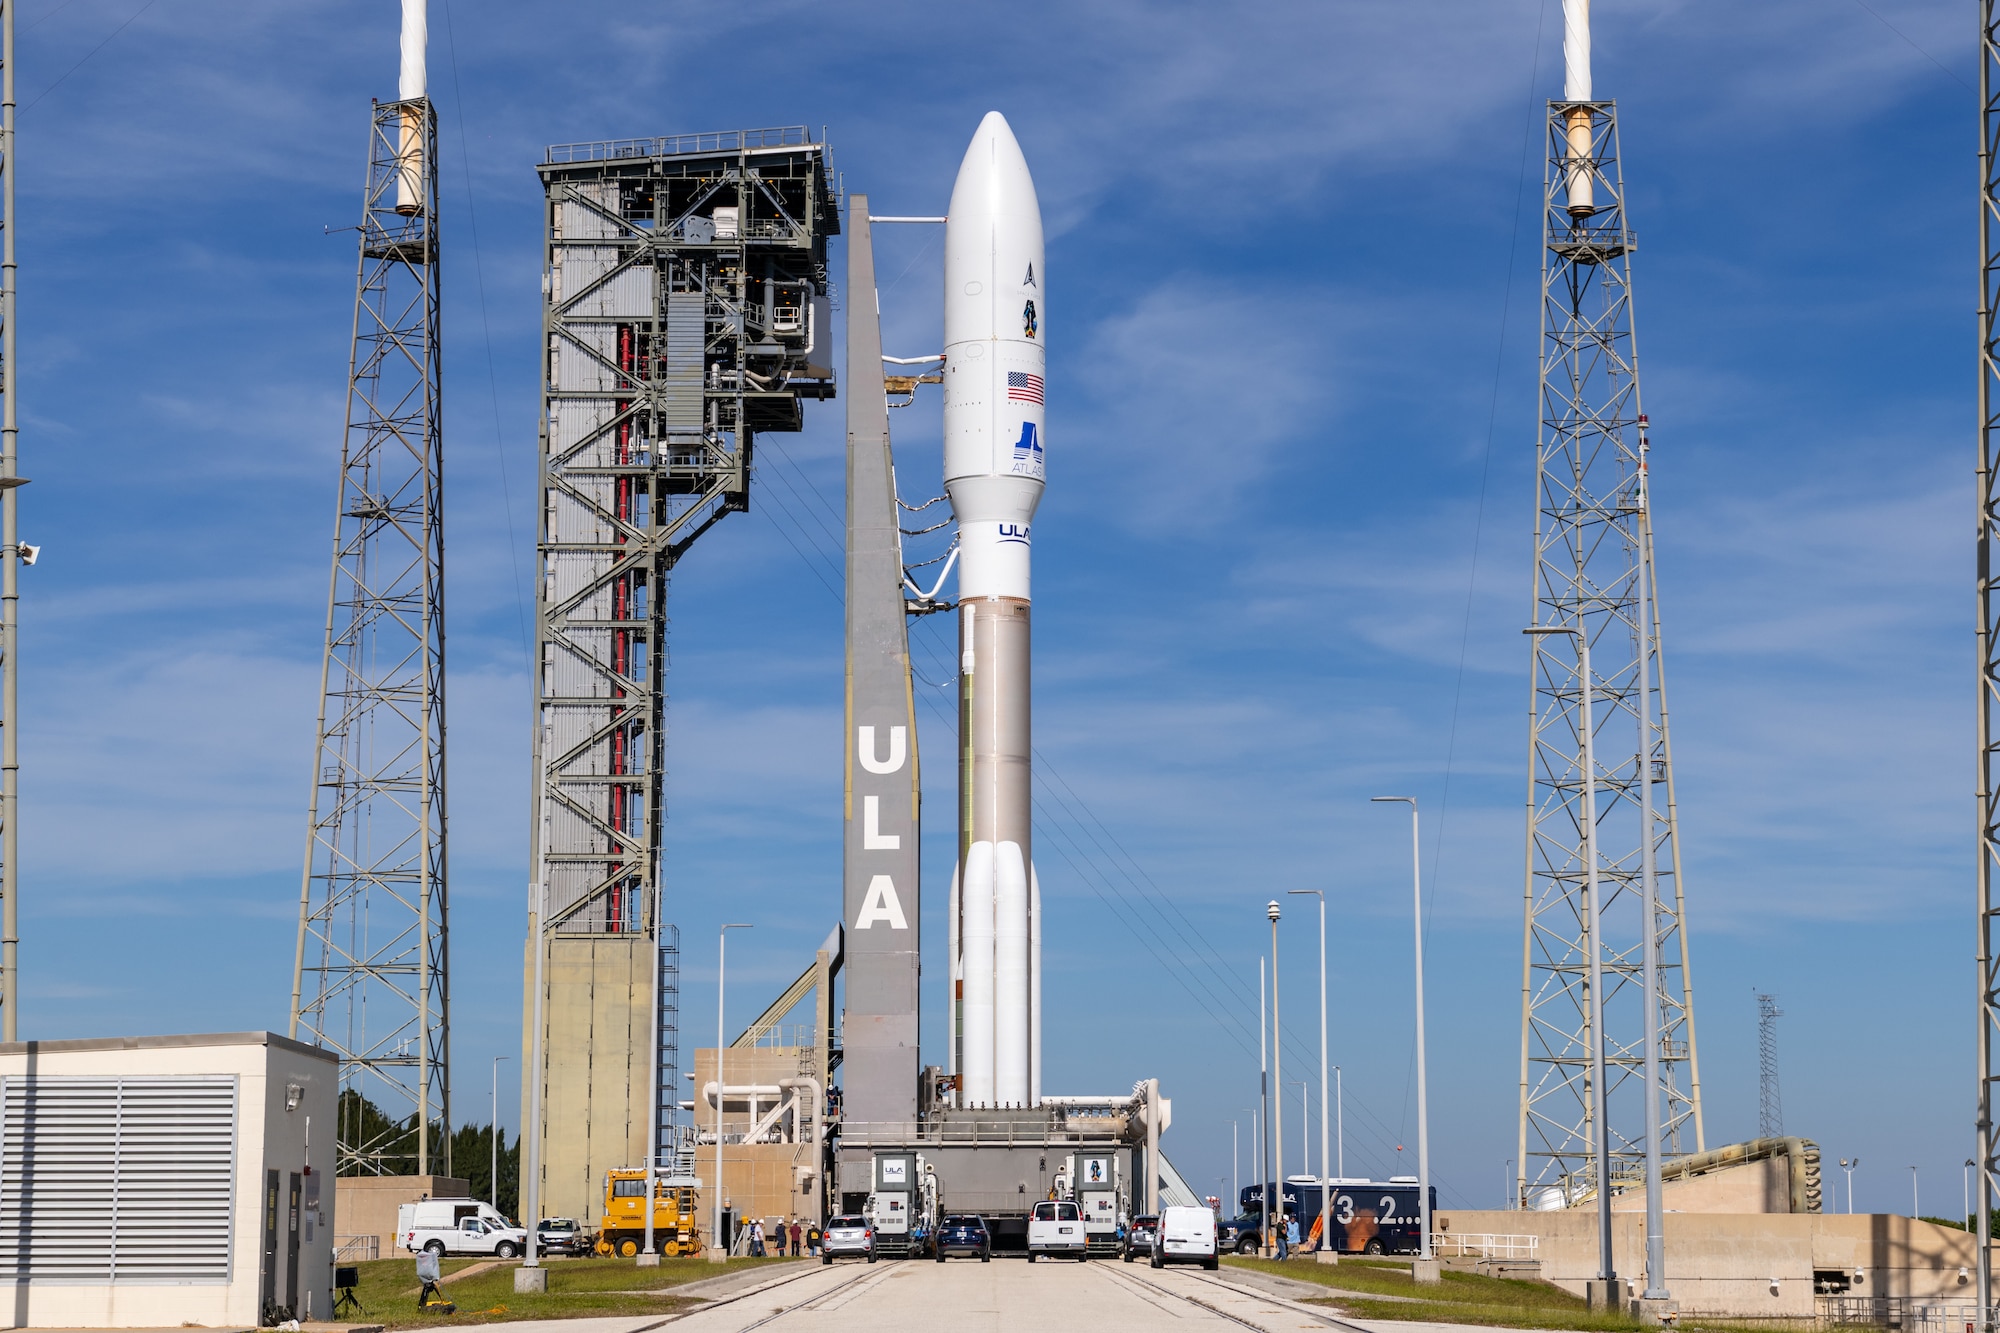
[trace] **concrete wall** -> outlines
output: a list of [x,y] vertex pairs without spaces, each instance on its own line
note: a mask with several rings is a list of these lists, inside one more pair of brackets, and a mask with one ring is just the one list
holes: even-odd
[[[810,1141],[798,1143],[725,1143],[721,1186],[723,1202],[744,1218],[817,1217],[820,1194],[818,1151]],[[727,1050],[723,1060],[723,1073],[728,1086],[775,1085],[779,1079],[812,1074],[815,1052],[812,1047],[769,1046]],[[689,1083],[695,1105],[692,1119],[701,1140],[697,1152],[697,1173],[705,1188],[698,1192],[704,1235],[711,1216],[708,1188],[714,1181],[715,1110],[702,1095],[702,1089],[715,1080],[715,1048],[699,1048],[694,1055],[694,1078]],[[745,1132],[749,1125],[747,1105],[731,1099],[725,1105],[722,1121],[725,1139]]]
[[469,1184],[465,1180],[431,1175],[427,1176],[364,1176],[339,1178],[336,1184],[337,1246],[352,1238],[376,1237],[378,1244],[377,1257],[388,1258],[398,1253],[396,1234],[399,1206],[427,1199],[469,1198]]
[[[546,1027],[541,1075],[548,1121],[542,1143],[540,1208],[543,1216],[568,1216],[594,1227],[602,1216],[603,1179],[611,1168],[643,1165],[648,1136],[647,1107],[650,1073],[652,968],[658,955],[649,936],[584,935],[552,937],[546,965]],[[530,1023],[523,1024],[522,1068],[530,1068]],[[522,1124],[533,1124],[531,1087],[524,1087]],[[532,998],[532,941],[528,947],[529,985],[523,991]]]
[[[1756,1214],[1790,1212],[1790,1169],[1788,1160],[1780,1156],[1716,1169],[1698,1176],[1662,1182],[1662,1207],[1669,1212],[1715,1214],[1737,1213]],[[1613,1212],[1645,1212],[1645,1196],[1641,1188],[1613,1195]]]
[[[1970,1303],[1976,1299],[1969,1274],[1974,1264],[1976,1241],[1969,1233],[1896,1215],[1756,1214],[1702,1214],[1669,1212],[1662,1218],[1668,1286],[1683,1313],[1745,1318],[1811,1318],[1816,1314],[1814,1270],[1844,1272],[1854,1295]],[[1581,1296],[1586,1281],[1599,1275],[1597,1216],[1594,1210],[1577,1209],[1546,1213],[1493,1210],[1439,1210],[1438,1228],[1453,1238],[1482,1233],[1538,1236],[1542,1278]],[[1644,1274],[1644,1212],[1619,1212],[1613,1219],[1614,1260],[1619,1275],[1638,1283]]]
[[[238,1080],[231,1272],[223,1282],[44,1280],[22,1282],[0,1275],[0,1326],[94,1328],[218,1325],[256,1326],[260,1315],[264,1216],[262,1192],[268,1170],[277,1169],[282,1183],[293,1173],[326,1181],[316,1213],[302,1205],[298,1313],[324,1319],[331,1312],[335,1196],[331,1187],[338,1066],[331,1053],[268,1032],[0,1044],[0,1078],[224,1075]],[[286,1265],[288,1220],[281,1200],[279,1266]],[[279,1272],[277,1300],[286,1301],[285,1274]],[[301,1088],[296,1104],[288,1107],[287,1088]]]

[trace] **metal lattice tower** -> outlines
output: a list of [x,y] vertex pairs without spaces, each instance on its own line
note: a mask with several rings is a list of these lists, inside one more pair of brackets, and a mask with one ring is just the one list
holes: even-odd
[[[1979,1035],[1977,1057],[1976,1156],[1981,1164],[1979,1196],[1976,1208],[1977,1300],[1992,1300],[1991,1218],[2000,1166],[1993,1125],[1995,1039],[2000,1023],[2000,904],[1995,895],[1995,869],[2000,860],[2000,690],[2000,602],[1995,589],[1996,542],[2000,542],[2000,410],[1994,389],[2000,381],[2000,329],[1995,326],[2000,306],[2000,239],[1994,227],[2000,212],[2000,88],[2000,33],[1996,33],[1996,0],[1981,0],[1979,245],[1981,269],[1978,320],[1979,356],[1977,399],[1978,427],[1976,567],[1978,690],[1976,715],[1978,847],[1976,866]],[[1990,1333],[1997,1321],[1990,1309],[1982,1309],[1980,1333]]]
[[1756,997],[1759,1020],[1758,1033],[1760,1078],[1759,1091],[1759,1137],[1783,1137],[1783,1118],[1779,1076],[1776,1020],[1784,1015],[1774,995],[1758,993]]
[[[541,986],[529,979],[528,1049],[540,1066],[524,1084],[524,1124],[538,1136],[537,1203],[547,1213],[593,1216],[604,1170],[642,1160],[661,1108],[647,1105],[663,1051],[651,1048],[652,1004],[664,1004],[660,902],[668,575],[695,542],[728,513],[748,511],[756,436],[802,428],[802,400],[834,396],[826,241],[840,229],[823,146],[801,127],[552,146],[539,169],[546,197],[534,796],[530,933],[544,966]],[[538,1035],[533,1011],[538,989],[546,1012]]]
[[18,572],[31,553],[19,543],[18,514],[18,440],[16,378],[15,134],[15,0],[0,0],[0,1041],[18,1041],[18,806]]
[[[1630,257],[1635,244],[1624,212],[1615,102],[1556,99],[1548,108],[1533,624],[1581,628],[1589,637],[1592,680],[1585,682],[1575,634],[1533,637],[1517,1189],[1521,1199],[1551,1187],[1572,1203],[1594,1192],[1596,1171],[1586,855],[1583,708],[1586,685],[1593,715],[1597,838],[1612,1176],[1642,1177],[1645,1075],[1643,851],[1650,838],[1657,862],[1661,1081],[1664,1087],[1663,1144],[1680,1152],[1690,1129],[1697,1151],[1703,1142],[1673,777],[1646,476],[1647,443],[1634,342]],[[1645,827],[1641,798],[1651,801],[1651,828]],[[1651,685],[1642,721],[1640,681]]]
[[[349,384],[293,1002],[292,1033],[340,1055],[341,1112],[337,1133],[339,1173],[426,1174],[449,1165],[445,685],[436,126],[432,103],[421,96],[373,106],[362,219]],[[388,1118],[364,1116],[363,1097]],[[433,1124],[444,1128],[444,1144],[432,1142]]]

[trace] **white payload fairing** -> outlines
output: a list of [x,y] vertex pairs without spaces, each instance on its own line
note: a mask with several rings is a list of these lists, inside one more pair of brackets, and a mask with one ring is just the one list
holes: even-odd
[[944,270],[943,475],[957,527],[960,634],[960,852],[951,903],[951,1053],[961,1107],[1033,1106],[1040,1099],[1040,896],[1032,859],[1030,672],[1031,525],[1044,488],[1046,325],[1042,224],[1035,188],[1022,152],[1004,117],[992,111],[984,117],[961,163],[948,210]]

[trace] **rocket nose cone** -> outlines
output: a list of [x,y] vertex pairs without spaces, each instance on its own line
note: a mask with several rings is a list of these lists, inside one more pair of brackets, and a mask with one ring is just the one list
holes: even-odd
[[955,219],[1012,211],[1025,207],[1040,216],[1032,178],[1019,144],[1006,118],[999,111],[989,111],[980,123],[965,153],[955,182],[949,212]]

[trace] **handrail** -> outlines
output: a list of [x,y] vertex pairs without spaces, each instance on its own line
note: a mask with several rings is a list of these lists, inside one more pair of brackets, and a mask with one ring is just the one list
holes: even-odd
[[544,162],[552,164],[700,154],[711,154],[773,148],[813,146],[818,143],[806,125],[595,141],[549,146]]
[[1432,1238],[1433,1252],[1442,1256],[1533,1260],[1538,1257],[1539,1236],[1530,1234],[1463,1233],[1434,1232]]

